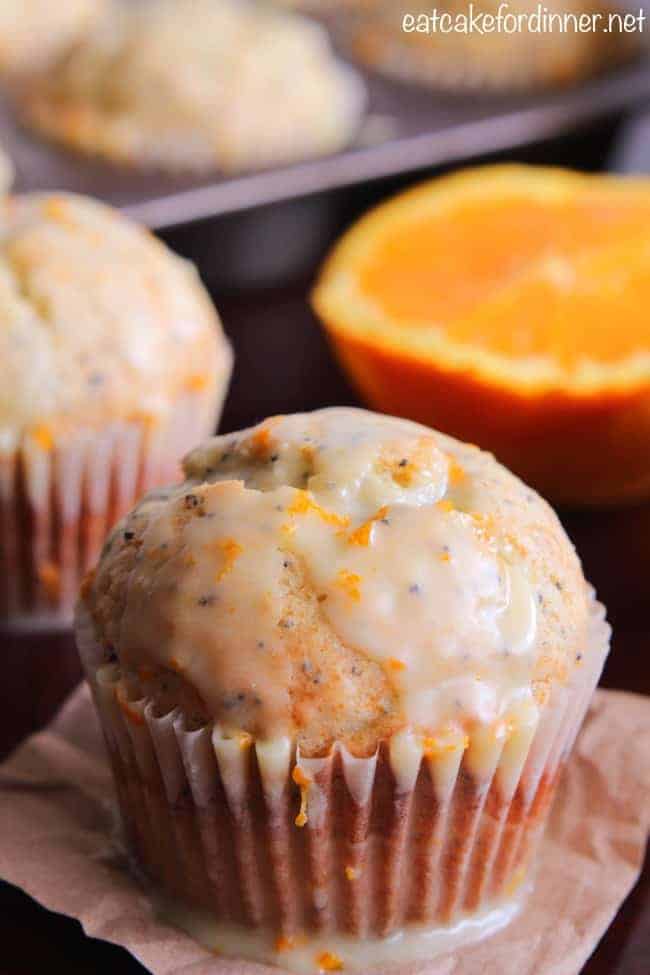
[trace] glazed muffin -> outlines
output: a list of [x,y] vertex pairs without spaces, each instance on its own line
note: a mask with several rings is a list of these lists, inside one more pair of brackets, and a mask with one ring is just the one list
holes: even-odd
[[27,120],[44,133],[76,149],[126,164],[190,170],[235,170],[262,167],[332,152],[348,144],[357,132],[366,94],[355,72],[335,59],[325,32],[314,23],[260,5],[232,0],[158,0],[147,5],[114,11],[93,34],[27,88],[23,101]]
[[607,653],[609,632],[571,545],[550,507],[489,455],[416,424],[351,408],[269,419],[255,428],[211,440],[185,457],[185,482],[144,499],[108,538],[98,566],[86,579],[78,612],[77,640],[105,733],[129,846],[154,887],[173,903],[172,916],[213,946],[301,970],[364,966],[431,954],[453,942],[460,918],[473,918],[472,937],[503,923],[516,909],[558,780]]
[[0,2],[0,74],[12,78],[42,69],[78,39],[100,19],[107,7],[107,0],[7,0]]
[[[453,90],[484,88],[504,91],[542,87],[560,87],[576,83],[633,55],[639,48],[639,35],[605,28],[608,13],[615,8],[599,0],[552,0],[544,5],[547,18],[554,18],[566,14],[571,18],[565,31],[557,27],[547,30],[507,27],[489,32],[425,28],[433,11],[430,5],[399,0],[357,7],[356,16],[345,25],[347,42],[358,59],[366,65],[398,79],[426,83]],[[458,16],[468,16],[472,6],[476,16],[495,17],[501,12],[514,19],[529,16],[536,11],[526,0],[515,0],[505,6],[498,0],[485,0],[472,4],[464,0],[449,0],[436,8],[438,15],[449,17],[452,24]],[[595,18],[595,30],[577,31],[571,26],[581,16]],[[404,30],[405,17],[410,28]]]
[[107,529],[133,505],[143,490],[178,478],[178,460],[188,442],[197,441],[213,432],[226,390],[232,356],[213,307],[193,267],[168,251],[164,244],[108,207],[84,197],[61,195],[6,196],[0,207],[0,301],[3,311],[0,332],[0,594],[3,619],[12,623],[69,622],[81,575],[94,562]]

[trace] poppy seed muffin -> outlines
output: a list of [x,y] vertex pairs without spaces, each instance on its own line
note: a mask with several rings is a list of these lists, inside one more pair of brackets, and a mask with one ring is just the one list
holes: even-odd
[[107,8],[106,0],[46,0],[2,0],[0,7],[0,73],[13,79],[43,68],[77,40],[99,20]]
[[[354,964],[355,939],[381,938],[413,923],[443,926],[501,903],[525,876],[555,785],[607,652],[608,634],[572,547],[551,508],[489,455],[416,424],[350,408],[268,419],[256,428],[212,440],[185,457],[185,483],[147,497],[111,534],[95,572],[85,580],[77,638],[121,785],[122,808],[136,854],[155,882],[197,906],[228,904],[215,918],[259,928],[269,942],[305,931],[314,951],[324,931],[347,965]],[[202,816],[208,795],[227,798],[227,843],[244,857],[242,829],[270,837],[248,865],[216,878],[210,851],[201,846],[181,880],[166,885],[163,868],[148,851],[133,799],[126,796],[134,774],[121,744],[125,734],[155,757],[170,816]],[[306,827],[311,868],[300,840],[284,833]],[[232,748],[237,748],[239,776],[233,779]],[[277,961],[277,948],[255,954]],[[190,791],[194,807],[179,800]]]
[[212,433],[230,375],[231,353],[211,303],[192,266],[173,255],[149,233],[98,202],[73,195],[34,195],[7,197],[0,206],[0,301],[4,310],[0,338],[0,463],[3,475],[1,553],[4,566],[4,616],[13,618],[51,610],[53,615],[69,619],[80,573],[96,558],[102,536],[113,521],[131,507],[140,491],[174,478],[182,443]]
[[146,5],[115,9],[96,31],[25,89],[23,103],[28,121],[47,135],[81,151],[131,165],[193,170],[221,169],[227,171],[263,167],[333,152],[351,141],[360,122],[365,97],[364,86],[353,70],[335,60],[326,33],[314,23],[255,4],[233,0],[157,0]]

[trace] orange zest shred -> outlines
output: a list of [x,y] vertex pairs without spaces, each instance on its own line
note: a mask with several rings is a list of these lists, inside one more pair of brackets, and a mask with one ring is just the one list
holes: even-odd
[[54,196],[46,200],[43,205],[43,214],[50,219],[62,223],[72,223],[70,216],[70,209],[66,200],[60,197]]
[[37,571],[38,577],[48,599],[52,601],[56,599],[60,592],[61,584],[59,568],[50,561],[44,561],[39,564]]
[[300,828],[302,828],[308,823],[307,808],[307,797],[305,789],[301,788],[301,800],[300,809],[295,819],[295,825]]
[[426,736],[422,738],[422,744],[424,755],[428,758],[436,758],[451,753],[460,749],[464,751],[469,747],[469,736],[443,732],[438,736]]
[[343,963],[340,957],[335,952],[323,951],[315,958],[320,971],[339,971],[343,969]]
[[450,459],[448,474],[450,484],[456,485],[463,481],[466,476],[466,473],[463,467],[453,458]]
[[305,826],[308,822],[307,809],[307,802],[308,790],[311,783],[311,779],[297,764],[292,771],[292,778],[295,784],[299,786],[301,799],[299,812],[295,819],[295,825],[301,828]]
[[198,373],[200,374],[195,374],[189,377],[186,384],[186,388],[190,391],[201,391],[207,388],[210,380],[207,375]]
[[219,547],[224,557],[224,563],[222,567],[216,575],[216,583],[221,582],[228,574],[231,571],[236,560],[243,551],[243,548],[233,538],[228,538],[223,540],[219,543]]
[[254,452],[258,454],[264,454],[268,452],[270,445],[271,432],[269,426],[263,426],[251,437],[251,442]]
[[144,725],[145,721],[144,714],[138,710],[131,707],[129,700],[125,697],[124,692],[117,688],[116,687],[115,694],[116,700],[122,712],[131,723],[138,726]]
[[291,515],[306,514],[311,512],[316,514],[325,522],[332,525],[343,528],[347,527],[350,519],[346,516],[341,516],[336,513],[324,508],[313,498],[309,492],[301,489],[297,489],[295,497],[288,510]]
[[337,573],[336,582],[346,593],[351,599],[358,602],[361,598],[360,584],[361,582],[361,576],[346,569],[342,569]]
[[253,453],[259,456],[265,456],[271,451],[272,443],[271,435],[273,427],[278,423],[281,418],[277,416],[267,418],[265,422],[257,428],[250,438],[250,446]]
[[388,659],[387,663],[391,670],[396,671],[402,671],[407,669],[406,663],[402,661],[397,658],[392,657]]
[[44,451],[51,451],[54,446],[54,438],[50,427],[45,424],[39,424],[31,430],[31,439]]
[[388,506],[382,506],[375,514],[349,535],[347,537],[348,544],[362,546],[368,546],[370,541],[372,529],[375,523],[386,517],[388,510]]
[[302,788],[311,785],[311,779],[298,764],[296,765],[292,772],[292,778],[295,784]]
[[274,945],[275,951],[279,953],[290,951],[294,949],[296,945],[294,937],[281,935],[276,938]]
[[408,487],[413,480],[415,469],[413,464],[411,461],[407,461],[406,465],[400,462],[392,469],[392,477],[393,481],[402,487]]

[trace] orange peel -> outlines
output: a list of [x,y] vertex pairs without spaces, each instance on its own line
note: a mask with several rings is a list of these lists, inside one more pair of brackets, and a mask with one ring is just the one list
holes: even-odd
[[650,332],[646,313],[650,294],[650,179],[592,175],[520,165],[481,167],[431,181],[398,196],[367,214],[340,240],[325,263],[313,293],[313,306],[322,320],[342,364],[365,399],[374,409],[410,418],[480,444],[557,502],[586,504],[615,502],[650,497]]

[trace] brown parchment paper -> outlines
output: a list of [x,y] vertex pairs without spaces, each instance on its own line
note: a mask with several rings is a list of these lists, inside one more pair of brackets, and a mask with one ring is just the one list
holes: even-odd
[[[563,780],[542,849],[535,889],[521,915],[508,928],[481,943],[430,961],[399,968],[406,975],[574,975],[580,970],[638,877],[650,826],[650,698],[600,690],[595,698]],[[45,907],[78,918],[87,934],[122,945],[156,975],[254,975],[277,973],[278,969],[214,956],[183,933],[156,919],[146,895],[128,872],[114,840],[115,818],[110,777],[88,690],[82,686],[69,699],[50,727],[29,739],[0,768],[0,876],[23,889]]]

